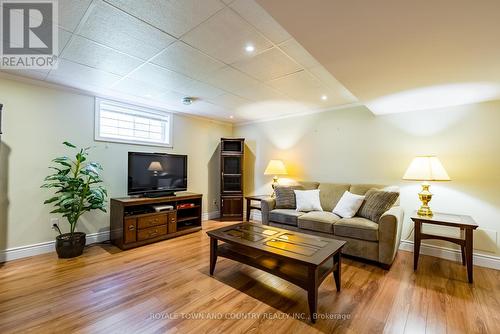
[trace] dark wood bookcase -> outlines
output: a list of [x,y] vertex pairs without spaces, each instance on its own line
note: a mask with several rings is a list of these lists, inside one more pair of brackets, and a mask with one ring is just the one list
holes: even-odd
[[[175,196],[169,196],[154,198],[137,197],[115,198],[111,198],[111,242],[115,245],[122,249],[128,249],[171,238],[201,230],[202,214],[202,195],[193,193],[183,192],[185,193],[179,193]],[[174,209],[164,211],[156,212],[153,207],[155,205],[171,205]]]
[[220,158],[221,174],[221,196],[220,200],[221,206],[221,220],[243,220],[243,180],[244,142],[244,138],[222,138],[220,148],[221,154]]

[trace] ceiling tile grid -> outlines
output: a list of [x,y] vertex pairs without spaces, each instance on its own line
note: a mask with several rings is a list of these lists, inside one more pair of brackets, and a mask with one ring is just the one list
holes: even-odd
[[108,4],[102,1],[96,1],[96,6],[92,9],[92,13],[81,26],[76,33],[89,39],[130,55],[146,60],[152,57],[175,41],[175,38]]
[[[77,1],[59,1],[60,18],[59,28],[60,67],[49,72],[21,71],[17,74],[73,87],[93,87],[100,93],[99,89],[107,89],[120,95],[150,100],[151,104],[167,106],[175,111],[186,112],[233,122],[252,120],[257,118],[272,117],[292,112],[283,102],[306,105],[311,109],[348,103],[357,100],[266,12],[253,0],[185,0],[181,1],[171,0],[81,0]],[[274,102],[273,108],[260,110],[245,107],[261,104],[265,109],[265,102]],[[196,98],[194,103],[188,106],[182,104],[181,99],[185,96],[191,96]]]
[[245,45],[251,45],[255,48],[255,52],[260,52],[272,47],[272,43],[264,37],[248,23],[245,21],[230,8],[225,8],[209,19],[182,37],[183,41],[192,46],[201,50],[211,56],[222,61],[227,64],[251,57],[245,50]]

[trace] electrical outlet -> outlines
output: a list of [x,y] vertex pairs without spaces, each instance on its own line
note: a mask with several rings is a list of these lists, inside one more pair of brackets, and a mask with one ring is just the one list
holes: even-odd
[[59,223],[59,218],[50,218],[50,226],[52,230],[54,227],[54,225],[57,225],[58,227]]

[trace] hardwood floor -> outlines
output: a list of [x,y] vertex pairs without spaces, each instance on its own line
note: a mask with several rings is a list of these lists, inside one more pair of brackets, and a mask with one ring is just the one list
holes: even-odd
[[[167,332],[190,333],[242,332],[261,333],[379,333],[500,333],[500,271],[478,267],[474,268],[474,285],[468,284],[465,268],[458,263],[421,255],[417,274],[412,270],[412,254],[400,251],[391,269],[387,271],[375,266],[350,259],[342,260],[342,291],[337,293],[331,276],[324,281],[319,290],[318,312],[333,319],[319,319],[313,326],[307,318],[307,293],[292,284],[266,273],[226,259],[219,258],[214,277],[209,276],[209,240],[204,231],[229,224],[211,221],[204,223],[204,230],[193,234],[122,252],[110,245],[95,245],[88,247],[82,257],[68,260],[59,260],[55,253],[0,264],[0,333],[28,332],[43,333],[160,333]],[[245,317],[236,321],[230,317]],[[205,316],[204,320],[192,318]]]

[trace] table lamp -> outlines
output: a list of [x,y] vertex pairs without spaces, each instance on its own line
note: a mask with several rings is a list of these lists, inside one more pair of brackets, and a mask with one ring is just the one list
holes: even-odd
[[430,185],[428,181],[449,181],[451,180],[438,158],[434,156],[416,156],[413,160],[403,176],[403,180],[425,181],[422,184],[422,191],[418,194],[422,205],[417,212],[418,215],[432,217],[433,213],[428,205],[432,198],[432,194],[429,190]]
[[278,185],[278,175],[286,175],[288,174],[284,164],[283,161],[279,160],[270,160],[264,172],[264,175],[273,175],[273,182],[272,184],[273,192],[271,196],[274,197],[275,193],[274,192],[275,187]]

